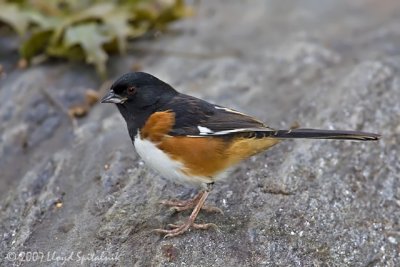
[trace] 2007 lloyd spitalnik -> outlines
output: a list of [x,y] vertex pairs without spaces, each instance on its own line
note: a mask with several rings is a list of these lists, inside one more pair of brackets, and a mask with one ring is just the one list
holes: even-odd
[[23,251],[19,252],[10,252],[6,254],[6,259],[11,262],[42,262],[57,262],[63,264],[67,262],[76,262],[82,264],[85,262],[115,262],[119,261],[122,255],[118,252],[112,254],[107,252],[95,253],[86,253],[86,254],[81,251],[73,251],[66,253],[61,254],[55,251],[44,252],[40,251]]

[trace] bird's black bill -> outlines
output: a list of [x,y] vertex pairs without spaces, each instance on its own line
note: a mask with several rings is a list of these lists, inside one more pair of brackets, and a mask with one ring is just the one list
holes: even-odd
[[121,104],[125,102],[126,100],[127,99],[116,94],[115,93],[113,90],[111,90],[101,99],[101,103],[110,103]]

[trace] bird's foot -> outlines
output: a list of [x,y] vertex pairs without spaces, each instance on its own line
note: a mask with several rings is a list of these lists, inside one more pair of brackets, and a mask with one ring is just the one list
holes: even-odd
[[185,223],[179,224],[168,224],[168,228],[169,227],[173,229],[154,229],[154,231],[163,234],[167,234],[163,237],[165,238],[170,237],[174,237],[180,235],[184,233],[191,228],[205,230],[211,228],[218,228],[216,224],[210,223],[205,223],[199,224],[195,223],[189,218]]
[[[194,207],[193,211],[186,222],[181,224],[169,224],[168,226],[174,229],[155,229],[154,231],[159,233],[166,234],[165,237],[174,237],[184,233],[191,227],[198,229],[207,229],[211,227],[216,227],[216,225],[211,223],[203,224],[198,224],[194,223],[195,220],[200,210],[204,207],[204,203],[210,191],[202,191],[191,200],[186,202],[172,201],[173,204],[182,204],[179,206],[175,206],[182,210],[187,209],[191,207]],[[167,201],[166,203],[172,203]],[[214,208],[214,210],[218,208]]]

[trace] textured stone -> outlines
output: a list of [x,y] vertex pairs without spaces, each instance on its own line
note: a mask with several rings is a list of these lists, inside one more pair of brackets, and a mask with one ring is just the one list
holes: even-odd
[[[202,1],[196,7],[196,15],[175,25],[172,30],[153,40],[138,41],[126,56],[111,58],[110,73],[113,79],[137,65],[168,82],[181,91],[255,115],[275,128],[287,128],[295,122],[304,127],[354,129],[382,133],[382,140],[376,143],[362,143],[343,141],[287,141],[242,163],[234,169],[228,180],[217,183],[207,202],[222,208],[225,214],[200,213],[199,221],[216,223],[220,229],[207,231],[192,231],[172,239],[164,239],[151,230],[185,218],[189,213],[175,214],[157,203],[166,198],[187,198],[197,193],[193,189],[174,185],[146,168],[134,151],[123,120],[113,105],[95,105],[84,118],[73,120],[68,116],[68,109],[84,100],[87,88],[99,88],[100,84],[93,70],[88,67],[70,63],[52,62],[21,71],[12,68],[16,55],[16,42],[7,38],[0,40],[0,48],[5,72],[0,81],[0,266],[60,266],[63,258],[74,253],[68,266],[124,266],[400,266],[400,162],[397,155],[400,150],[400,20],[397,16],[400,6],[397,1],[312,1],[226,1]],[[48,262],[12,262],[6,259],[7,254],[34,251],[43,253]],[[79,256],[92,254],[118,257],[118,261],[95,261]]]

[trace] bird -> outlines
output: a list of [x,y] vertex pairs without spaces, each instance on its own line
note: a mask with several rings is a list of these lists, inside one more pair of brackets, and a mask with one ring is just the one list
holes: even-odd
[[198,189],[198,193],[193,199],[185,200],[165,200],[160,202],[178,211],[193,209],[190,215],[184,222],[168,225],[168,227],[153,230],[168,237],[174,237],[182,234],[191,229],[206,229],[217,226],[211,223],[195,223],[196,217],[202,209],[208,211],[221,211],[219,208],[206,206],[205,202],[213,187],[214,183],[227,177],[231,169],[243,160],[268,149],[286,139],[331,139],[365,141],[375,141],[381,138],[379,134],[358,131],[307,129],[302,128],[283,130],[271,128],[261,121],[251,116],[236,110],[219,105],[179,92],[167,83],[148,73],[142,72],[130,72],[123,75],[112,84],[107,94],[101,99],[101,103],[112,103],[116,105],[127,125],[128,132],[136,151],[145,163],[161,175],[171,181]]

